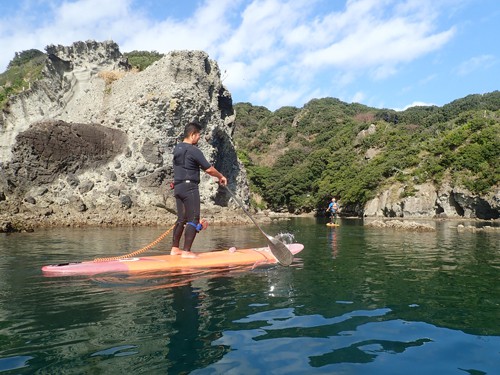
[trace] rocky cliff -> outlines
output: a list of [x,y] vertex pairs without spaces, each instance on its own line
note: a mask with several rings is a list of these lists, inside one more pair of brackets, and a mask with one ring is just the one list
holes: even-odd
[[499,218],[500,206],[500,189],[480,197],[461,187],[453,187],[449,184],[445,183],[438,187],[431,183],[413,186],[414,193],[410,196],[405,195],[405,186],[401,184],[394,184],[383,191],[365,205],[363,212],[364,217],[389,217],[412,218],[464,218],[490,220]]
[[[498,185],[493,187],[489,193],[481,196],[474,194],[463,187],[453,185],[448,177],[438,185],[430,182],[412,185],[395,182],[379,192],[375,198],[371,200],[363,207],[356,207],[350,208],[352,212],[364,217],[435,218],[463,218],[491,220],[500,218],[500,189]],[[358,144],[366,137],[377,132],[376,126],[372,124],[369,128],[358,133],[354,143]],[[380,150],[376,149],[368,149],[364,156],[367,161],[379,154]],[[406,174],[412,172],[398,170],[399,173]]]
[[[171,152],[181,136],[184,125],[190,121],[197,121],[205,127],[199,146],[209,161],[227,177],[231,187],[243,199],[249,196],[245,170],[237,157],[232,140],[234,117],[231,96],[222,83],[218,66],[206,53],[199,51],[173,51],[141,72],[132,71],[115,42],[77,42],[70,46],[47,46],[47,60],[42,79],[32,84],[30,89],[10,99],[0,119],[0,213],[2,221],[30,222],[36,225],[147,224],[154,223],[166,225],[174,221],[175,203],[168,186],[172,178]],[[204,174],[200,187],[205,214],[225,221],[232,211],[227,208],[230,196],[210,177]]]

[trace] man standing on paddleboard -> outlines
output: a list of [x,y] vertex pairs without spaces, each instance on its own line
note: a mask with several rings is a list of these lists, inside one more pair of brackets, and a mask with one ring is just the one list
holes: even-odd
[[331,224],[336,224],[337,222],[337,216],[338,204],[335,197],[333,197],[326,211],[330,211],[331,218],[330,220]]
[[[208,162],[197,146],[199,140],[201,136],[202,126],[197,123],[191,122],[185,126],[183,142],[178,143],[175,147],[173,153],[174,185],[174,196],[176,200],[177,213],[178,217],[174,228],[171,255],[180,255],[186,258],[195,258],[198,256],[191,252],[191,247],[195,238],[197,233],[202,229],[202,224],[200,224],[200,195],[198,185],[200,181],[200,169],[204,170],[207,174],[217,178],[221,185],[227,186],[227,179],[217,169]],[[182,251],[179,247],[180,240],[184,231],[184,247]]]

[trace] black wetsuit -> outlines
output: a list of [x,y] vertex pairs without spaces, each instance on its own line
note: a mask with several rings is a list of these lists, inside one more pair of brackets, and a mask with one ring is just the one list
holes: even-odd
[[198,231],[196,227],[200,220],[200,197],[198,185],[200,181],[200,169],[207,170],[211,165],[206,159],[201,151],[196,146],[183,142],[175,146],[173,154],[174,180],[174,195],[176,199],[177,214],[178,218],[174,229],[172,247],[178,247],[185,227],[184,251],[190,251],[193,242]]

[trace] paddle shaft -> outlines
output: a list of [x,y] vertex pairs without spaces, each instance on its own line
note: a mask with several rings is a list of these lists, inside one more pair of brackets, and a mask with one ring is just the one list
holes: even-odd
[[234,194],[227,186],[225,186],[227,190],[233,198],[255,225],[259,230],[265,237],[268,243],[270,249],[273,254],[276,258],[280,264],[287,266],[291,264],[293,260],[293,256],[286,246],[280,241],[265,233],[255,220],[245,208],[243,204]]
[[261,228],[255,220],[249,213],[245,208],[242,202],[237,198],[236,197],[229,188],[226,187],[232,197],[238,204],[242,209],[246,215],[250,218],[255,225],[266,238],[269,242],[269,237]]

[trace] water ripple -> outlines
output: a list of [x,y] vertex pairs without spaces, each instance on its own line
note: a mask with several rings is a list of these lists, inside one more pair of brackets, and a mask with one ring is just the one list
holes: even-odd
[[[399,319],[379,320],[391,311],[387,309],[353,311],[341,317],[327,318],[318,315],[306,316],[296,316],[292,309],[279,309],[250,315],[236,322],[241,323],[264,322],[271,325],[262,325],[256,328],[225,331],[220,339],[214,341],[211,345],[222,345],[231,348],[221,360],[203,369],[195,370],[192,374],[233,373],[258,374],[262,373],[285,374],[330,374],[334,373],[397,374],[415,374],[443,372],[450,373],[449,361],[451,356],[457,368],[473,369],[479,373],[494,373],[500,364],[498,353],[500,338],[468,335],[460,331],[437,327],[427,323],[407,321]],[[335,331],[331,336],[315,335],[308,328],[317,327],[317,332]],[[345,323],[350,320],[362,317],[367,318],[356,321],[350,328]],[[281,330],[281,334],[266,335],[271,330]],[[488,342],[486,351],[479,355],[479,350],[484,350],[484,341]],[[290,327],[302,330],[291,335]],[[387,370],[386,363],[390,358],[391,370]],[[485,355],[492,360],[484,362]]]

